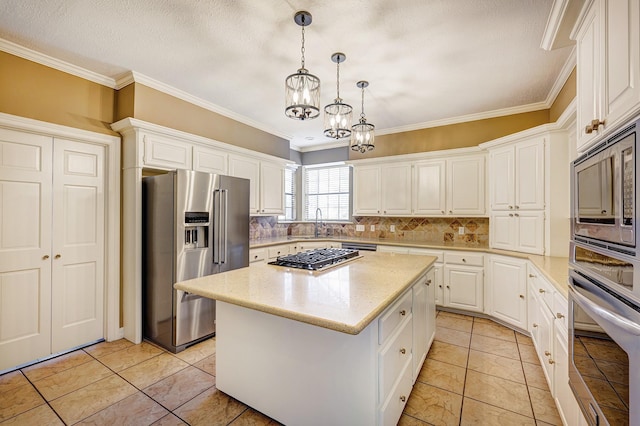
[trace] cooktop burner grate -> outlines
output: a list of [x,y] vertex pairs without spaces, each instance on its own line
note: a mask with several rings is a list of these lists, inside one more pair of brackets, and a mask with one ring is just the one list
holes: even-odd
[[332,265],[359,256],[359,251],[351,249],[328,248],[326,249],[317,249],[290,255],[280,256],[274,261],[268,263],[274,265],[316,271],[327,266]]

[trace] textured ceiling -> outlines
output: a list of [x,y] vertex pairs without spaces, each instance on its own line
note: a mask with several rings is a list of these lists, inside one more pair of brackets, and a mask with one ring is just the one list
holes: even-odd
[[303,147],[328,141],[322,136],[322,117],[300,123],[284,116],[284,79],[300,67],[300,28],[293,21],[294,12],[307,9],[313,16],[313,24],[306,29],[306,68],[321,79],[321,106],[331,103],[336,94],[336,68],[330,57],[333,52],[342,51],[348,58],[340,67],[340,95],[354,107],[354,124],[360,114],[360,93],[355,84],[359,79],[371,82],[365,93],[365,109],[368,119],[381,132],[419,127],[431,122],[545,102],[571,51],[571,46],[545,52],[540,45],[553,0],[270,0],[2,0],[0,4],[0,37],[23,46],[115,79],[128,71],[135,71],[219,106],[260,124],[261,128],[290,139],[293,146]]

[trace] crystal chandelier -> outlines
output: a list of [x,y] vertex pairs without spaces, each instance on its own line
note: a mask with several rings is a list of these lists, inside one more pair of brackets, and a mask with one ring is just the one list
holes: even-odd
[[319,78],[309,73],[305,66],[305,49],[304,45],[305,39],[305,26],[311,25],[312,17],[310,13],[305,11],[299,11],[294,16],[294,20],[302,29],[301,68],[294,74],[288,76],[285,81],[285,113],[289,118],[300,120],[314,119],[319,115],[320,95],[320,82]]
[[374,131],[375,127],[372,123],[367,123],[364,111],[364,89],[370,84],[366,81],[357,81],[357,87],[361,89],[362,94],[361,101],[361,111],[359,123],[352,126],[352,131],[350,144],[352,150],[362,153],[373,150],[375,148],[374,141],[375,136]]
[[325,114],[324,119],[324,135],[330,138],[339,139],[349,137],[351,134],[352,110],[351,106],[342,102],[339,93],[339,64],[347,59],[345,53],[334,53],[331,57],[332,61],[337,64],[337,95],[333,103],[325,106],[324,110]]

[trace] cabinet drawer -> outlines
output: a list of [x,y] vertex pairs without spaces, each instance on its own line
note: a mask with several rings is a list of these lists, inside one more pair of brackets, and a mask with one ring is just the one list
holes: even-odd
[[529,267],[528,270],[528,276],[529,282],[533,287],[534,292],[538,295],[539,299],[547,306],[548,310],[554,313],[553,310],[553,300],[555,291],[553,285],[546,280],[535,268]]
[[270,259],[274,259],[280,256],[288,255],[289,253],[289,247],[290,246],[286,245],[285,246],[281,246],[269,247],[268,250],[268,258]]
[[553,311],[556,317],[562,324],[565,330],[567,330],[568,324],[568,304],[567,300],[563,295],[556,291],[553,297],[553,305],[554,309]]
[[408,291],[385,312],[379,320],[379,344],[383,344],[393,333],[394,331],[407,316],[411,314],[412,302],[412,292]]
[[412,388],[411,371],[410,364],[407,364],[403,371],[400,379],[392,390],[388,398],[381,407],[379,418],[379,426],[393,425],[397,424],[400,419],[402,413],[411,392]]
[[258,249],[253,249],[249,250],[249,262],[251,263],[263,261],[266,259],[267,251],[265,248],[260,248]]
[[445,263],[465,265],[474,266],[483,266],[484,262],[484,258],[483,254],[472,253],[464,252],[444,252],[444,259]]
[[390,341],[382,350],[379,355],[379,360],[380,376],[379,383],[380,401],[385,401],[394,384],[397,380],[403,368],[412,358],[412,341],[413,319],[411,316],[408,321],[404,321],[399,331],[392,337]]

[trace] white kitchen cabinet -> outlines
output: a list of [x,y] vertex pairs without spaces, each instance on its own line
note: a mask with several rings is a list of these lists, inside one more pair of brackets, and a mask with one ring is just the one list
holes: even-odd
[[559,414],[564,424],[569,425],[578,424],[581,413],[578,403],[568,383],[569,371],[568,338],[566,326],[560,321],[556,320],[555,323],[553,348],[551,361],[553,362],[554,388],[552,391]]
[[544,138],[535,138],[532,140],[520,142],[504,147],[491,150],[489,154],[489,188],[490,206],[492,211],[501,210],[540,210],[545,208],[544,191],[545,187]]
[[[443,305],[443,291],[444,287],[443,268],[444,255],[443,251],[410,247],[411,248],[397,247],[399,249],[405,249],[408,251],[397,251],[397,252],[420,255],[436,256],[436,261],[433,266],[432,270],[433,272],[432,284],[433,297],[436,305]],[[380,249],[381,245],[377,247]]]
[[217,150],[201,146],[193,146],[193,170],[207,173],[227,175],[228,171],[228,154]]
[[381,205],[382,214],[388,216],[403,216],[410,215],[412,211],[412,167],[410,163],[396,163],[389,165],[384,165],[380,166]]
[[463,216],[466,215],[481,215],[485,214],[485,159],[484,155],[476,155],[447,159],[447,174],[446,185],[447,213],[451,215]]
[[274,260],[281,256],[285,256],[289,254],[290,254],[291,249],[289,244],[285,244],[281,245],[273,246],[267,248],[267,259],[270,261]]
[[250,264],[255,263],[263,263],[267,260],[268,254],[268,250],[265,248],[254,248],[249,250],[249,262]]
[[436,313],[437,315],[435,298],[436,278],[436,268],[432,267],[427,273],[427,278],[426,282],[427,290],[427,304],[426,315],[427,319],[426,326],[426,340],[425,357],[435,337],[436,327]]
[[554,322],[555,316],[553,312],[553,300],[554,294],[553,285],[548,282],[536,269],[529,265],[527,275],[528,299],[528,317],[529,329],[533,341],[550,389],[553,394],[554,384],[554,380],[553,363],[548,362],[553,359]]
[[107,219],[108,169],[106,148],[102,145],[4,129],[0,129],[0,195],[2,234],[0,245],[0,311],[0,371],[84,344],[91,343],[105,337],[105,283],[107,275]]
[[432,161],[416,162],[413,168],[413,214],[430,216],[435,215],[442,215],[446,213],[447,206],[446,205],[446,160],[433,160]]
[[576,40],[577,50],[577,110],[578,152],[583,151],[604,132],[615,127],[637,112],[640,101],[640,75],[637,71],[640,67],[640,9],[637,0],[592,0],[580,16],[571,37]]
[[497,211],[491,213],[490,228],[490,246],[494,248],[517,251],[535,254],[544,254],[545,249],[544,244],[545,211]]
[[443,297],[444,301],[443,306],[458,309],[479,312],[483,312],[484,304],[484,280],[483,255],[481,254],[462,252],[445,252],[444,257],[444,287]]
[[250,213],[254,215],[276,215],[284,213],[284,165],[269,162],[250,157],[237,155],[229,155],[229,175],[250,180]]
[[282,164],[270,163],[265,161],[261,161],[260,168],[260,214],[280,215],[284,214],[284,167]]
[[192,155],[193,149],[192,145],[181,141],[163,137],[157,135],[143,134],[143,165],[147,167],[166,169],[168,170],[175,169],[183,169],[192,170]]
[[374,166],[358,166],[354,167],[353,175],[354,207],[354,216],[379,215],[381,211],[380,182],[380,167],[376,165]]
[[504,256],[491,255],[489,259],[489,281],[486,288],[488,308],[486,313],[492,316],[514,326],[524,330],[528,330],[527,323],[527,261]]

